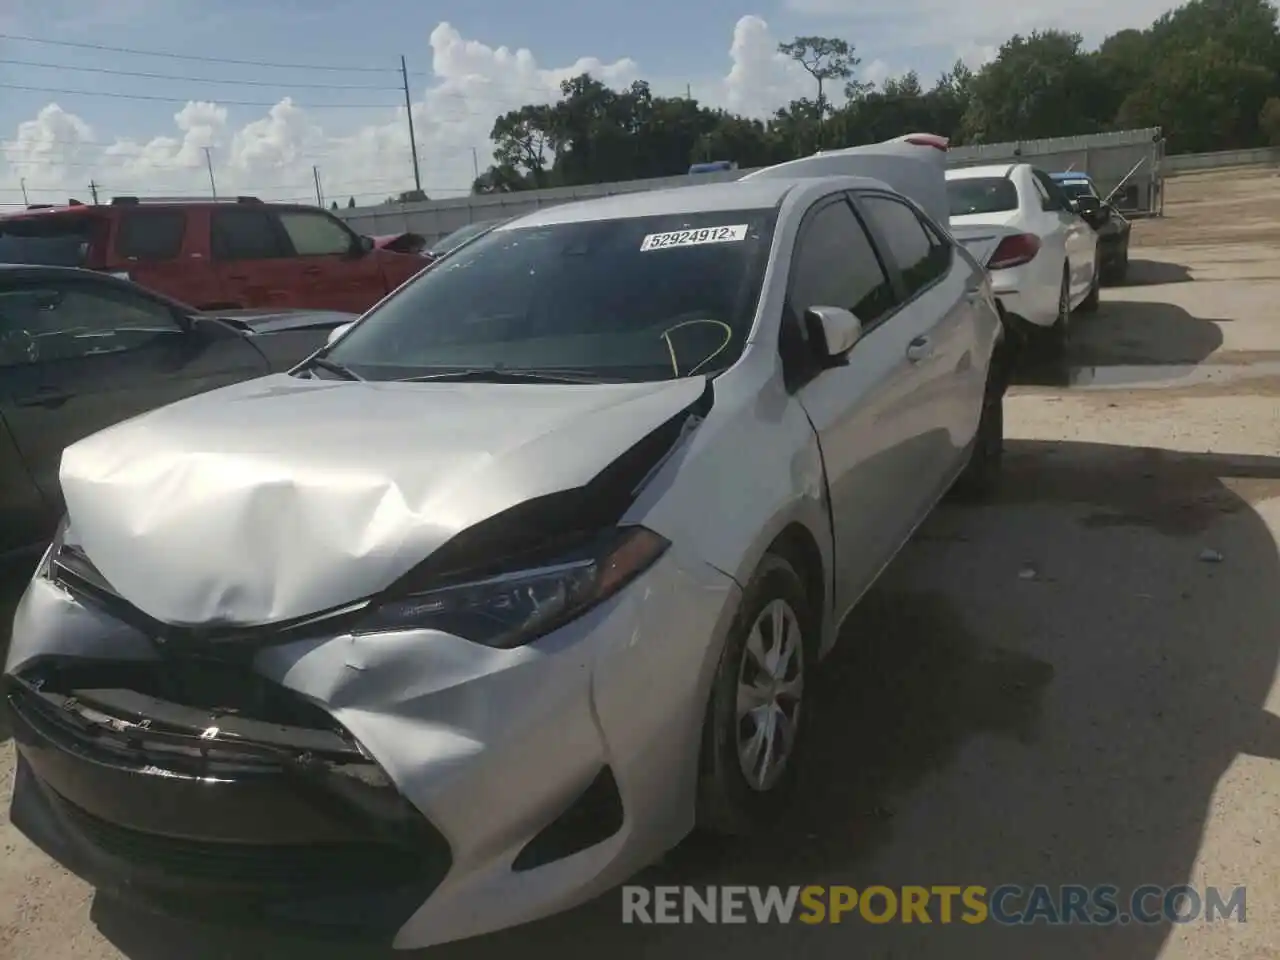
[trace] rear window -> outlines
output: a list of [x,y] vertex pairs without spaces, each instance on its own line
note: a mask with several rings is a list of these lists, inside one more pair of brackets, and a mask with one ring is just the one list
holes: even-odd
[[219,260],[247,260],[268,259],[287,255],[279,227],[272,215],[265,210],[226,209],[214,211],[211,228],[211,238],[214,257]]
[[977,177],[963,179],[947,180],[947,188],[951,216],[960,216],[1012,211],[1018,209],[1018,196],[1015,184],[1007,177]]
[[79,215],[47,214],[27,217],[0,218],[0,262],[79,267],[92,266],[93,244],[103,225],[98,218]]
[[500,221],[493,220],[491,221],[482,221],[469,224],[449,234],[437,241],[431,250],[436,256],[442,256],[478,235],[496,226]]
[[1068,197],[1074,199],[1084,196],[1097,196],[1090,182],[1086,180],[1058,180],[1057,185]]
[[186,224],[186,213],[180,210],[152,210],[126,213],[122,216],[118,228],[115,251],[119,257],[139,261],[156,261],[172,259],[178,256],[181,250]]

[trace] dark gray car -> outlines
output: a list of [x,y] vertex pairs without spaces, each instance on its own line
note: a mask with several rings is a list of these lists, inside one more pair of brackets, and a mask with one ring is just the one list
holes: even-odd
[[57,478],[63,448],[107,426],[187,396],[292,367],[322,345],[330,329],[355,319],[354,315],[338,312],[247,310],[210,315],[129,282],[99,272],[52,266],[0,264],[0,568],[46,545],[64,508]]

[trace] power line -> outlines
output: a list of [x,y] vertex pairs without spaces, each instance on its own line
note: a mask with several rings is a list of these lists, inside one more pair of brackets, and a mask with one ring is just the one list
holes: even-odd
[[195,77],[63,64],[11,59],[1,59],[0,65],[6,65],[52,69],[148,79],[275,88],[288,87],[303,89],[353,90],[400,92],[401,87],[315,83],[303,83],[221,78]]
[[284,69],[372,73],[400,73],[393,67],[348,66],[288,63],[223,58],[180,53],[111,46],[102,44],[50,39],[0,33],[0,39],[69,48],[95,50],[139,56],[161,57],[170,59]]
[[[69,96],[87,96],[116,99],[187,104],[201,98],[183,97],[174,97],[101,91],[63,89],[5,83],[0,83],[0,88]],[[296,107],[304,109],[395,109],[396,104],[381,104],[293,103]],[[219,98],[208,98],[210,102],[225,106],[263,107],[268,108],[276,106],[281,101],[238,101]]]

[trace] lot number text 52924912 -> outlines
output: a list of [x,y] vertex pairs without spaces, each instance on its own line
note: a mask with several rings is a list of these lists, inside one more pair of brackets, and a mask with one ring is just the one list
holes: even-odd
[[672,247],[689,246],[717,243],[740,242],[746,238],[748,225],[741,224],[676,231],[646,235],[641,243],[641,252]]

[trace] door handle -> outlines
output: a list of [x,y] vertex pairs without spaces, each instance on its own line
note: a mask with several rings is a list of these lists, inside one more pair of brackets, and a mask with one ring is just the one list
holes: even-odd
[[303,269],[303,273],[307,275],[317,275],[322,272],[320,266],[308,266]]
[[228,275],[227,278],[229,280],[238,282],[247,281],[248,279],[247,275]]
[[933,354],[933,345],[930,339],[924,336],[914,338],[909,344],[906,351],[906,355],[909,361],[916,363],[926,360]]
[[73,397],[72,393],[52,387],[41,387],[31,394],[15,398],[15,405],[22,407],[32,407],[39,406],[51,408],[60,406]]

